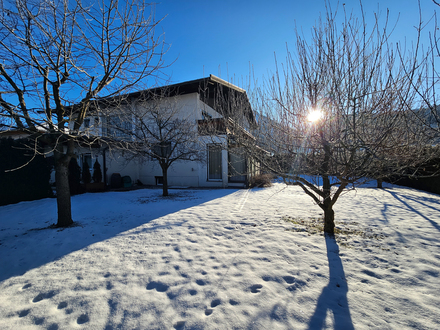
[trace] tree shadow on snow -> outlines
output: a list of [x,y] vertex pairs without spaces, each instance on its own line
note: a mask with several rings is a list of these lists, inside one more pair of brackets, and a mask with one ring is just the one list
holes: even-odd
[[[23,213],[31,218],[16,222],[4,222],[0,230],[0,282],[15,276],[23,275],[28,271],[59,259],[73,252],[120,235],[135,235],[140,231],[132,230],[162,217],[224,197],[238,191],[236,189],[176,190],[170,193],[169,197],[163,198],[158,190],[152,189],[141,189],[130,195],[133,192],[110,192],[79,195],[72,197],[72,212],[75,224],[66,228],[57,228],[49,222],[56,220],[56,199],[50,199],[28,202],[5,206],[0,216],[5,218],[18,219],[14,214],[20,207],[30,210]],[[171,217],[163,222],[152,223],[141,232],[156,232],[171,226],[181,226],[185,223],[185,219],[176,219]]]
[[333,312],[334,324],[334,329],[354,329],[350,313],[347,297],[348,288],[342,263],[339,253],[339,248],[334,237],[327,235],[325,235],[327,254],[329,265],[329,282],[326,287],[324,287],[318,299],[314,313],[309,322],[309,329],[312,330],[321,329],[325,327],[325,321],[328,311]]
[[[424,198],[416,198],[412,196],[408,195],[401,195],[396,192],[385,190],[386,191],[390,194],[398,201],[403,204],[406,208],[413,212],[417,214],[429,222],[435,228],[439,231],[440,231],[440,226],[438,223],[421,213],[407,202],[403,199],[410,200],[419,204],[424,208],[429,208],[437,212],[438,212],[438,208],[435,208],[421,201],[422,200],[424,200]],[[431,202],[439,202],[436,200],[431,200]]]

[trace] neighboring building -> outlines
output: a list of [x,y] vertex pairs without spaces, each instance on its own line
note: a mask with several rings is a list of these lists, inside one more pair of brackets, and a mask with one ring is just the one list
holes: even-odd
[[[245,90],[214,76],[209,77],[200,79],[129,94],[124,97],[124,106],[128,107],[135,112],[140,100],[147,103],[150,96],[163,95],[160,102],[172,102],[177,109],[176,115],[194,123],[194,128],[197,132],[201,147],[205,156],[203,161],[178,161],[172,164],[168,171],[168,186],[208,187],[247,187],[251,175],[258,174],[258,164],[244,154],[234,141],[236,137],[228,127],[240,127],[240,134],[252,140],[250,129],[256,122],[248,99]],[[104,181],[109,185],[112,174],[118,173],[122,176],[130,176],[132,182],[138,181],[148,185],[161,185],[162,171],[157,161],[147,157],[139,158],[129,158],[124,153],[106,145],[103,141],[115,140],[122,140],[136,142],[130,131],[136,129],[134,116],[118,116],[119,110],[113,110],[113,99],[100,101],[95,112],[85,119],[80,129],[88,140],[93,141],[97,136],[96,142],[78,148],[78,162],[82,168],[86,161],[93,170],[93,164],[97,160],[103,169]]]
[[29,133],[24,130],[3,130],[5,131],[0,131],[0,138],[11,138],[15,140],[29,137]]

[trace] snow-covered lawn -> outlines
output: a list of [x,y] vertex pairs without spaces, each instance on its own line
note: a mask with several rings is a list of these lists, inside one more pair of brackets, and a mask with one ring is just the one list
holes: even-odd
[[56,221],[55,199],[48,199],[0,207],[0,329],[318,329],[325,328],[348,329],[440,329],[440,196],[391,185],[382,190],[363,187],[342,196],[335,206],[337,225],[343,233],[335,241],[313,233],[314,220],[321,215],[320,209],[298,188],[275,184],[272,188],[245,190],[170,190],[171,197],[164,199],[160,196],[161,190],[145,189],[127,192],[112,192],[80,195],[72,198],[74,219],[78,226],[61,230],[44,228]]

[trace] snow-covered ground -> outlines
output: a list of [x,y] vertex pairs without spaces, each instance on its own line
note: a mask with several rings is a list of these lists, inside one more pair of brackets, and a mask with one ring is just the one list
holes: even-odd
[[337,225],[343,232],[335,241],[313,232],[314,221],[322,212],[299,188],[275,184],[272,188],[245,190],[170,190],[171,197],[164,199],[160,196],[161,190],[145,189],[127,192],[112,192],[80,195],[72,198],[74,219],[78,226],[62,230],[45,228],[56,221],[55,199],[47,199],[0,207],[0,329],[314,329],[328,328],[345,329],[440,329],[440,196],[391,185],[382,190],[363,187],[342,196],[335,206]]

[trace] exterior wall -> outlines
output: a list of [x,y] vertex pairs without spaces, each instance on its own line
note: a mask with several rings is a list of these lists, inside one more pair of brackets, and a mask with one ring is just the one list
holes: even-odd
[[[199,187],[228,187],[228,159],[227,140],[226,136],[213,136],[211,137],[200,137],[201,143],[205,151],[206,156],[206,161],[199,165]],[[222,146],[222,180],[208,180],[208,146],[211,144],[218,144]],[[199,116],[195,119],[199,120],[204,119],[202,115],[202,110],[212,116],[212,119],[221,118],[223,117],[209,106],[205,103],[201,101],[198,96],[197,102],[198,100]]]
[[[226,138],[212,137],[200,137],[200,147],[205,156],[205,162],[175,161],[168,170],[168,182],[169,186],[211,187],[227,187],[228,183],[228,161],[227,150],[222,150],[222,180],[208,180],[207,154],[208,145],[214,143],[220,143],[225,146]],[[214,118],[222,118],[217,112],[207,105],[200,101],[198,92],[175,97],[179,108],[179,115],[183,118],[190,120],[194,122],[194,129],[197,129],[197,121],[203,119],[202,110]],[[152,160],[144,159],[140,167],[139,179],[143,184],[152,185],[156,185],[156,177],[162,177],[162,170],[156,160]]]
[[[205,156],[205,161],[201,162],[179,161],[174,162],[168,170],[168,182],[169,186],[207,187],[221,187],[236,186],[243,187],[243,183],[228,183],[228,158],[227,141],[226,136],[200,136],[200,147]],[[156,185],[156,177],[162,177],[162,170],[157,160],[153,160],[145,158],[137,160],[132,160],[128,162],[122,153],[109,152],[108,148],[105,152],[106,178],[107,184],[110,184],[112,173],[118,173],[122,176],[130,176],[133,184],[138,180],[147,185]],[[206,119],[206,115],[214,119],[223,117],[209,106],[200,100],[198,92],[184,95],[175,96],[171,101],[167,100],[171,105],[176,107],[176,113],[179,118],[185,119],[194,122],[194,130],[198,129],[198,120]],[[218,180],[208,180],[208,146],[212,144],[218,144],[222,146],[222,178]],[[104,175],[104,150],[81,148],[78,150],[79,160],[82,159],[80,155],[88,153],[92,155],[92,165],[97,158]],[[102,127],[93,126],[88,128],[81,127],[86,133],[102,135],[103,131]],[[90,124],[97,122],[94,117],[90,117]],[[105,118],[98,118],[101,125],[105,122]],[[79,165],[82,167],[80,160]]]
[[[140,177],[140,167],[143,165],[138,161],[133,161],[127,162],[122,154],[110,154],[108,150],[92,148],[77,148],[76,152],[77,162],[81,169],[83,168],[83,155],[91,155],[92,162],[90,170],[93,176],[93,166],[96,160],[101,166],[102,176],[103,174],[102,182],[106,182],[109,186],[112,173],[118,173],[122,176],[129,176],[134,184]],[[55,172],[53,168],[51,173],[50,182],[55,183]],[[104,164],[106,168],[106,172],[104,169]],[[103,161],[105,156],[105,162]]]
[[[168,170],[168,186],[186,186],[197,187],[199,186],[198,177],[198,164],[194,162],[183,162],[175,161]],[[143,184],[152,185],[156,185],[156,177],[162,177],[162,169],[157,161],[144,161],[141,166],[140,175],[140,180]]]
[[[120,173],[121,177],[128,176],[130,177],[133,184],[140,178],[139,169],[139,161],[134,160],[128,161],[126,159],[121,153],[114,153],[110,154],[108,150],[106,153],[106,166],[107,184],[111,184],[111,175],[115,173]],[[103,163],[101,163],[101,167],[103,168]]]
[[[119,173],[121,177],[125,176],[129,176],[134,184],[139,178],[139,162],[135,161],[127,162],[124,156],[120,153],[110,153],[108,149],[88,148],[77,148],[76,152],[78,165],[83,169],[83,159],[84,155],[91,155],[91,166],[90,171],[93,176],[93,166],[96,160],[101,166],[102,176],[103,174],[102,182],[106,182],[109,186],[112,173]],[[51,179],[55,180],[54,171],[53,171]],[[104,169],[104,164],[106,168],[106,172]],[[104,179],[104,174],[106,176]]]
[[[208,170],[207,163],[184,161],[175,161],[168,170],[168,182],[169,186],[207,187],[228,187],[228,154],[227,150],[222,150],[222,179],[218,180],[208,180]],[[157,161],[144,161],[140,166],[140,180],[143,184],[152,185],[156,185],[156,177],[162,177],[162,170]],[[206,147],[206,158],[207,156],[207,144]]]
[[[79,130],[81,132],[85,135],[89,137],[92,136],[101,136],[105,135],[104,133],[103,122],[106,118],[95,115],[97,116],[92,115],[94,116],[87,116],[84,121]],[[68,126],[69,130],[73,130],[74,122],[70,121]],[[89,127],[85,127],[87,122]]]

